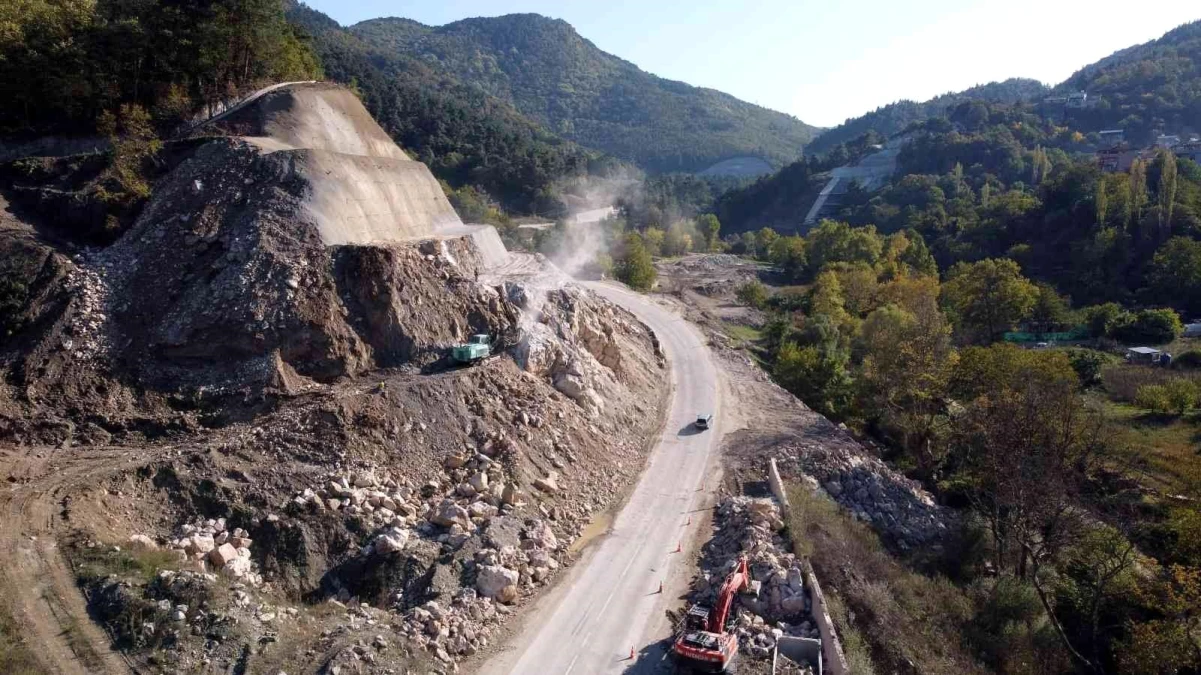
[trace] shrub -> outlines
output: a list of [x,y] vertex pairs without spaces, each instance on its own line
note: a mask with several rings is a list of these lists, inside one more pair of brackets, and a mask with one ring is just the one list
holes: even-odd
[[29,301],[28,287],[25,281],[19,277],[16,270],[7,270],[0,274],[0,341],[20,330],[23,324],[22,316],[25,311]]
[[1164,387],[1167,396],[1170,409],[1179,415],[1183,415],[1190,408],[1195,406],[1201,391],[1195,382],[1181,378],[1173,378]]
[[768,300],[768,296],[766,288],[762,283],[757,280],[751,280],[739,286],[736,292],[736,298],[742,303],[750,307],[757,309],[761,309],[766,306]]
[[1201,374],[1177,371],[1163,368],[1126,364],[1103,365],[1101,377],[1105,389],[1114,400],[1130,403],[1134,403],[1139,389],[1145,385],[1166,385],[1173,379],[1185,379],[1201,386]]
[[1170,309],[1148,309],[1123,317],[1122,321],[1111,330],[1112,337],[1127,343],[1139,343],[1162,344],[1170,342],[1180,336],[1183,331],[1183,325],[1176,312]]
[[1167,386],[1161,385],[1144,385],[1139,387],[1135,396],[1134,403],[1138,407],[1158,413],[1167,413],[1172,406],[1172,401],[1169,395]]
[[1114,363],[1118,360],[1111,355],[1095,350],[1079,348],[1065,350],[1072,366],[1080,380],[1083,387],[1091,387],[1101,383],[1101,375],[1103,367],[1108,364]]
[[623,251],[614,268],[614,272],[617,278],[635,290],[644,291],[649,291],[653,286],[657,277],[657,273],[650,255],[644,246],[642,238],[636,233],[629,233],[623,243]]
[[1182,353],[1178,356],[1174,358],[1172,364],[1174,368],[1185,370],[1201,369],[1201,351],[1191,350]]

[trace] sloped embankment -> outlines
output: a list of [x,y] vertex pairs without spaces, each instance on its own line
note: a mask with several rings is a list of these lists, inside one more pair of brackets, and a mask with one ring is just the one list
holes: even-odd
[[[64,507],[43,536],[59,533],[93,605],[121,648],[170,670],[202,667],[313,672],[340,658],[363,668],[401,668],[430,659],[448,664],[483,648],[506,614],[553,577],[592,514],[609,506],[637,474],[665,403],[664,362],[653,334],[632,316],[562,278],[548,264],[531,259],[518,280],[494,272],[508,257],[493,230],[460,224],[425,167],[406,159],[348,93],[319,84],[277,88],[201,130],[209,134],[159,182],[136,223],[108,247],[80,251],[18,221],[4,232],[7,242],[26,241],[36,303],[27,307],[24,325],[3,347],[0,433],[12,443],[58,448],[54,465],[63,470],[52,492]],[[491,336],[497,355],[470,369],[451,362],[450,347],[477,332]],[[37,474],[17,454],[0,463],[33,495],[53,476]],[[90,456],[115,456],[123,448],[144,459],[91,464]],[[33,588],[14,566],[11,588]]]

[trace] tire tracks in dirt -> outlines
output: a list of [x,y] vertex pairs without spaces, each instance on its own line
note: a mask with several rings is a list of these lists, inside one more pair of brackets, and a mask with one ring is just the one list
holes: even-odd
[[151,456],[123,449],[82,450],[65,458],[65,451],[48,448],[29,448],[0,456],[0,476],[7,476],[8,486],[0,489],[0,588],[8,597],[16,624],[22,627],[22,637],[47,672],[63,675],[123,675],[134,671],[123,655],[113,650],[109,636],[89,618],[86,601],[66,560],[58,549],[59,538],[69,529],[63,514],[64,501],[76,487],[85,482],[93,484],[107,476],[152,460]]

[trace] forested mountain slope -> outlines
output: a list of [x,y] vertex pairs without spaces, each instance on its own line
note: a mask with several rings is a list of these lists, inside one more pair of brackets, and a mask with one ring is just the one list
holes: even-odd
[[650,171],[700,171],[721,160],[742,156],[758,156],[778,167],[797,157],[817,130],[792,117],[750,104],[723,93],[660,78],[597,48],[565,22],[530,14],[464,20],[434,28],[405,19],[375,19],[352,26],[348,31],[382,53],[417,59],[435,72],[449,74],[515,106],[518,110],[565,138],[633,162]]
[[383,50],[345,29],[325,15],[301,4],[288,8],[288,19],[312,35],[313,47],[323,63],[327,78],[356,86],[373,117],[408,152],[453,186],[476,185],[514,212],[556,215],[561,206],[556,198],[555,182],[575,176],[606,173],[619,165],[614,160],[553,135],[515,109],[512,104],[460,80],[453,75],[422,60],[393,50]]
[[1201,20],[1178,27],[1154,41],[1122,50],[1080,70],[1058,87],[1057,91],[1086,91],[1092,101],[1088,108],[1073,114],[1073,119],[1084,130],[1093,131],[1109,127],[1125,129],[1128,139],[1140,142],[1152,141],[1158,133],[1201,133]]
[[994,82],[970,88],[963,91],[944,94],[923,102],[903,100],[880,107],[862,116],[850,119],[838,126],[825,132],[805,148],[808,153],[824,153],[841,144],[850,142],[866,133],[874,132],[886,138],[903,130],[911,124],[942,115],[951,107],[966,100],[981,100],[993,102],[1008,103],[1038,99],[1048,94],[1048,88],[1036,80],[1020,78],[1014,78],[999,82]]

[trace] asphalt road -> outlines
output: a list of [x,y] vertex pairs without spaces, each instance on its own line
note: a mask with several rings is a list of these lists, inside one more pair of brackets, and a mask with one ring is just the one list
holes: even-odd
[[[720,441],[720,394],[717,369],[699,331],[692,324],[645,297],[614,285],[588,284],[596,292],[635,314],[655,331],[671,363],[673,397],[663,434],[627,503],[615,519],[610,534],[588,551],[560,584],[531,611],[531,618],[512,644],[481,668],[488,675],[646,672],[658,669],[663,657],[664,610],[677,605],[670,590],[679,588],[689,572],[686,558],[689,514],[704,503],[707,466]],[[702,433],[692,425],[699,411],[714,413],[714,428]],[[665,593],[658,593],[660,581],[666,581]],[[638,652],[637,659],[630,659],[631,648]],[[686,552],[676,553],[682,541]]]

